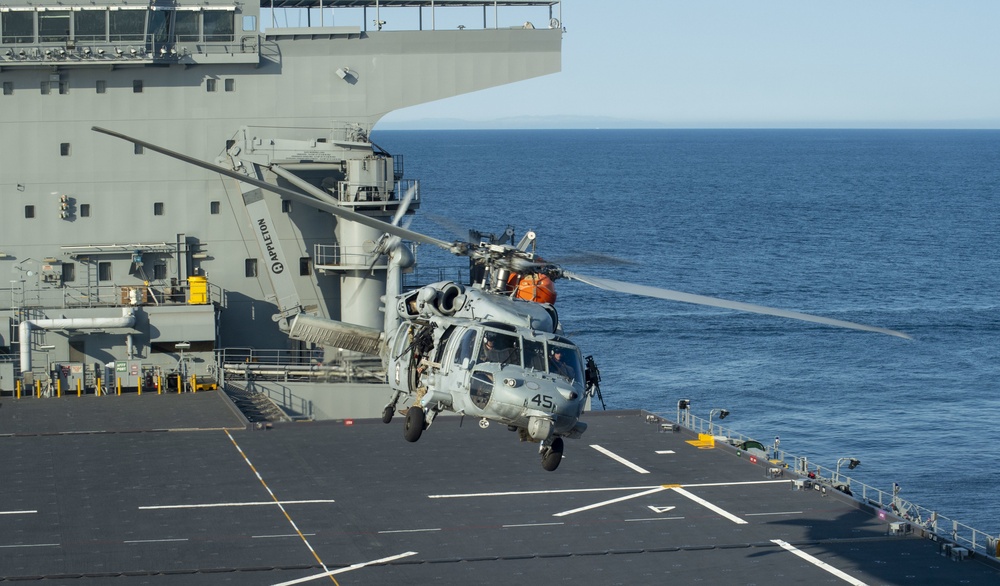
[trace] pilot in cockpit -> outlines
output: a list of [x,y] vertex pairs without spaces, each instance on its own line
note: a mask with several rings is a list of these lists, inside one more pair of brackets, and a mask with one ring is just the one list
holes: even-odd
[[552,347],[549,358],[549,372],[562,376],[572,381],[574,374],[574,369],[567,363],[563,359],[563,349],[559,347]]

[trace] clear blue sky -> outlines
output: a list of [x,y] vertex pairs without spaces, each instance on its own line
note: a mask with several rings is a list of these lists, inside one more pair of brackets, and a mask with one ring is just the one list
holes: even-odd
[[442,127],[469,121],[478,127],[503,126],[545,127],[550,119],[553,126],[777,127],[1000,128],[1000,0],[842,0],[821,2],[809,0],[563,0],[563,69],[561,73],[402,110],[383,118],[379,129],[414,125]]

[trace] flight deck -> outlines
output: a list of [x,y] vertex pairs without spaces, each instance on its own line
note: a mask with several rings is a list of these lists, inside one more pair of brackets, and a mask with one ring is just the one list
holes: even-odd
[[996,584],[1000,569],[980,557],[959,561],[943,556],[941,544],[915,535],[889,535],[889,519],[845,495],[797,486],[790,470],[756,461],[728,446],[697,441],[698,437],[638,410],[590,413],[585,438],[568,442],[560,469],[548,473],[538,465],[537,445],[523,442],[501,425],[481,429],[473,418],[439,417],[415,444],[403,440],[401,417],[386,425],[374,419],[249,426],[221,391],[198,394],[6,400],[0,406],[0,439],[4,497],[0,510],[0,581],[36,580],[63,584],[141,583],[146,584],[509,584],[513,582],[596,584],[706,583],[728,584]]

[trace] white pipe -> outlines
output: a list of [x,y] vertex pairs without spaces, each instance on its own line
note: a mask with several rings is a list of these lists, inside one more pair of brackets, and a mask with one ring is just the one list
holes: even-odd
[[26,320],[19,324],[20,361],[21,373],[31,371],[31,332],[32,328],[45,329],[62,329],[69,330],[115,328],[132,327],[135,323],[135,317],[133,308],[123,308],[121,317],[66,318]]

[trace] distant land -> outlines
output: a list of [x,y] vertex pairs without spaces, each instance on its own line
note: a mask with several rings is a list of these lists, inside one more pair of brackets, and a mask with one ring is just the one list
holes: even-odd
[[376,130],[475,130],[498,129],[709,129],[912,129],[1000,129],[1000,120],[880,121],[850,120],[824,121],[761,121],[755,122],[723,120],[673,121],[668,122],[612,117],[574,116],[526,116],[476,120],[449,118],[396,119],[396,115],[390,114],[376,125]]

